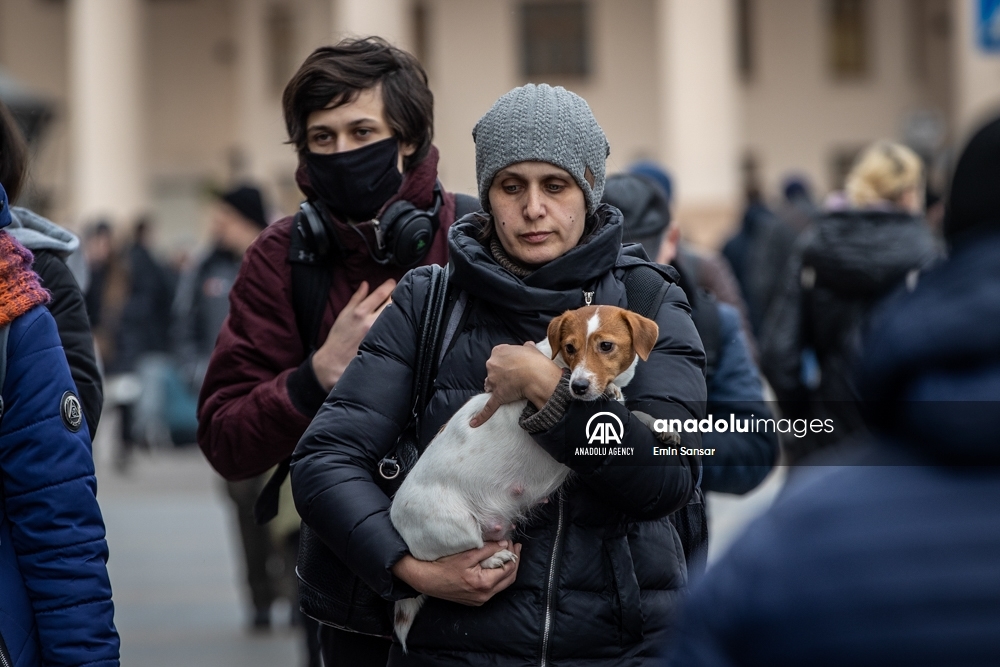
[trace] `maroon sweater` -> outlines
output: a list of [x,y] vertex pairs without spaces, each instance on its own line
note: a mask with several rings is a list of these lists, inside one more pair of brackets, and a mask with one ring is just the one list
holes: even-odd
[[[292,305],[291,265],[288,258],[293,218],[287,217],[267,227],[248,250],[230,294],[230,311],[219,335],[199,397],[198,420],[198,442],[207,459],[223,477],[234,481],[259,475],[289,456],[326,396],[313,371],[308,350],[303,349]],[[407,270],[373,262],[360,236],[344,224],[336,222],[338,237],[346,252],[346,261],[333,264],[331,286],[317,344],[324,341],[336,318],[363,280],[373,289],[391,278],[398,281]],[[386,206],[398,199],[405,199],[421,209],[433,206],[433,190],[437,177],[438,150],[433,146],[427,158],[406,173],[399,192]],[[444,264],[447,260],[447,233],[455,215],[455,195],[445,192],[439,228],[423,264]],[[374,231],[369,223],[357,226],[365,235],[371,247],[375,247]],[[308,195],[310,188],[300,169],[299,184]]]

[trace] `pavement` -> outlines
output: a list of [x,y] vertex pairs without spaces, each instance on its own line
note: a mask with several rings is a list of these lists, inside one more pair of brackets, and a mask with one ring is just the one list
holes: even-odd
[[298,666],[305,663],[299,633],[288,627],[289,606],[277,603],[273,610],[274,628],[267,634],[250,634],[246,628],[246,608],[239,540],[228,499],[219,480],[196,448],[139,452],[125,474],[117,472],[105,457],[98,456],[98,497],[106,522],[110,552],[109,568],[116,611],[116,623],[122,639],[122,667],[202,667]]
[[[175,667],[219,667],[296,666],[306,664],[300,634],[287,626],[289,606],[281,601],[274,608],[275,627],[267,634],[248,633],[239,541],[230,504],[220,480],[196,448],[138,451],[126,473],[116,471],[107,432],[117,430],[104,423],[95,445],[100,501],[106,522],[110,549],[109,569],[116,608],[116,623],[122,638],[122,667]],[[709,558],[710,566],[742,532],[745,526],[768,507],[784,482],[784,469],[778,468],[758,489],[744,497],[710,494],[707,499],[711,540]]]

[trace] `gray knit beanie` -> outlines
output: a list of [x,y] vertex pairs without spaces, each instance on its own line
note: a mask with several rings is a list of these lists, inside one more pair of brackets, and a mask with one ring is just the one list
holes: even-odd
[[[489,211],[488,192],[496,173],[507,166],[524,161],[541,161],[560,167],[570,174],[585,194],[588,214],[592,214],[601,201],[605,180],[605,162],[611,149],[586,100],[562,87],[552,87],[546,84],[528,84],[504,94],[473,128],[473,136],[476,146],[476,166],[480,200],[484,210]],[[593,186],[586,179],[589,170]]]

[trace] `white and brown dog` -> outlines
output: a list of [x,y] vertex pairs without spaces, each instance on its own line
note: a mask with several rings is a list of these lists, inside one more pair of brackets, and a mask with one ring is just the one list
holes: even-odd
[[[534,442],[531,436],[518,425],[526,400],[502,405],[488,421],[474,429],[468,423],[483,407],[491,394],[476,395],[457,411],[428,446],[395,495],[389,517],[416,559],[429,561],[483,546],[485,541],[507,540],[517,521],[559,488],[571,471]],[[620,389],[632,380],[639,359],[646,360],[656,343],[659,329],[655,322],[630,311],[612,306],[590,306],[564,313],[549,323],[546,340],[537,344],[538,349],[552,358],[558,366],[570,369],[570,392],[575,400],[595,400],[609,389],[619,401],[623,400]],[[407,634],[426,596],[397,601],[395,608],[395,629],[405,651]],[[517,558],[510,550],[502,550],[481,562],[483,568],[497,568]],[[651,428],[653,418],[635,412]]]

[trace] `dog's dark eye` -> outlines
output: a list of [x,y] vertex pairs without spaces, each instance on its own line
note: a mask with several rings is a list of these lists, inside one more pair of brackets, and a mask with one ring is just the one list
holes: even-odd
[[608,341],[604,341],[599,344],[599,349],[603,352],[610,352],[614,346],[612,342]]
[[565,346],[565,350],[567,354],[572,355],[576,353],[576,348],[572,344],[568,344]]

